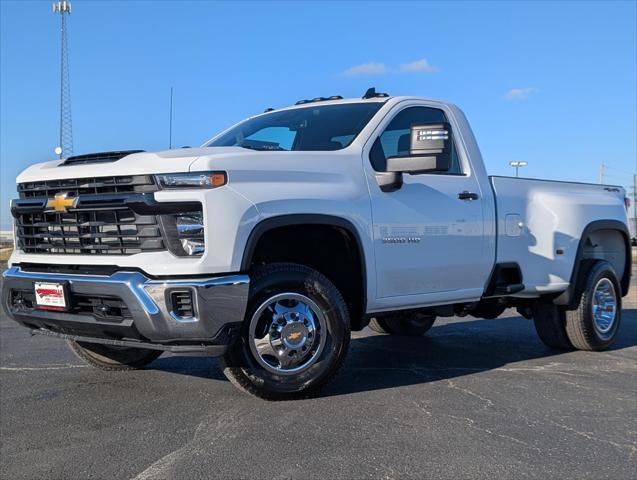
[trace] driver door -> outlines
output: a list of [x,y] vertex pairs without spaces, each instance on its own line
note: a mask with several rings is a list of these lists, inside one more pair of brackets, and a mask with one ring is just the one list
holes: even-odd
[[[474,299],[482,295],[489,256],[485,254],[486,242],[484,232],[482,197],[479,184],[468,166],[461,162],[456,148],[458,141],[453,140],[451,170],[441,173],[403,174],[403,187],[393,192],[382,192],[376,184],[370,185],[377,284],[377,299],[380,305],[390,307],[394,304],[409,305]],[[369,155],[372,166],[376,171],[384,171],[386,158],[397,155],[408,155],[411,125],[449,121],[442,110],[428,107],[412,106],[398,112],[375,141]],[[458,198],[464,192],[476,193],[471,199]]]

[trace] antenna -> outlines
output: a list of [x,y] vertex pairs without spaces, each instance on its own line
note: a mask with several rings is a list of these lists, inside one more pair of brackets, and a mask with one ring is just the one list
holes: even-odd
[[54,151],[60,158],[73,156],[73,144],[72,121],[68,58],[68,54],[66,24],[66,15],[71,15],[71,3],[67,1],[60,1],[53,4],[53,13],[59,13],[61,18],[61,68],[60,97],[60,121],[59,144]]
[[390,96],[386,93],[376,92],[375,87],[369,87],[363,96],[362,99],[378,98],[385,98]]

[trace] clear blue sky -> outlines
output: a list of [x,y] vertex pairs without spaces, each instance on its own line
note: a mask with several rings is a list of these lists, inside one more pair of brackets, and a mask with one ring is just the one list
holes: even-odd
[[[267,107],[284,106],[302,98],[324,95],[360,96],[368,86],[397,95],[417,95],[454,101],[465,111],[474,128],[491,174],[511,174],[510,160],[528,161],[524,176],[596,182],[601,162],[608,164],[606,182],[628,186],[637,167],[637,75],[636,2],[484,2],[407,3],[197,2],[74,2],[69,24],[69,45],[75,154],[117,149],[162,149],[168,146],[168,98],[171,85],[175,90],[173,145],[199,145],[227,125]],[[51,12],[51,2],[0,2],[0,93],[1,227],[9,226],[8,199],[15,195],[14,177],[28,164],[52,159],[58,136],[59,68],[59,18]]]

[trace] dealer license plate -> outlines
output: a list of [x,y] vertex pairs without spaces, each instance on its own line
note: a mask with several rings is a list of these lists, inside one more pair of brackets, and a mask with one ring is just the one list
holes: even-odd
[[36,302],[37,306],[42,309],[59,310],[66,310],[66,302],[64,288],[63,284],[57,283],[46,283],[36,282],[34,286]]

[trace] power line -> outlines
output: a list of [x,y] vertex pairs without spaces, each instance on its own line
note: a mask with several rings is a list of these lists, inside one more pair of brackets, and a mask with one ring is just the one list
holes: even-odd
[[[600,165],[598,181],[599,184],[603,184],[606,177],[611,177],[615,179],[620,179],[618,178],[624,179],[628,176],[634,175],[633,173],[608,165],[602,162]],[[613,170],[620,173],[608,173],[607,169]]]
[[605,168],[606,168],[620,172],[628,175],[632,175],[632,172],[631,172],[621,169],[612,166],[606,165],[605,164]]
[[614,178],[618,178],[625,179],[631,176],[629,175],[631,174],[616,174],[610,173],[610,174],[605,172],[604,174],[604,178],[609,177]]

